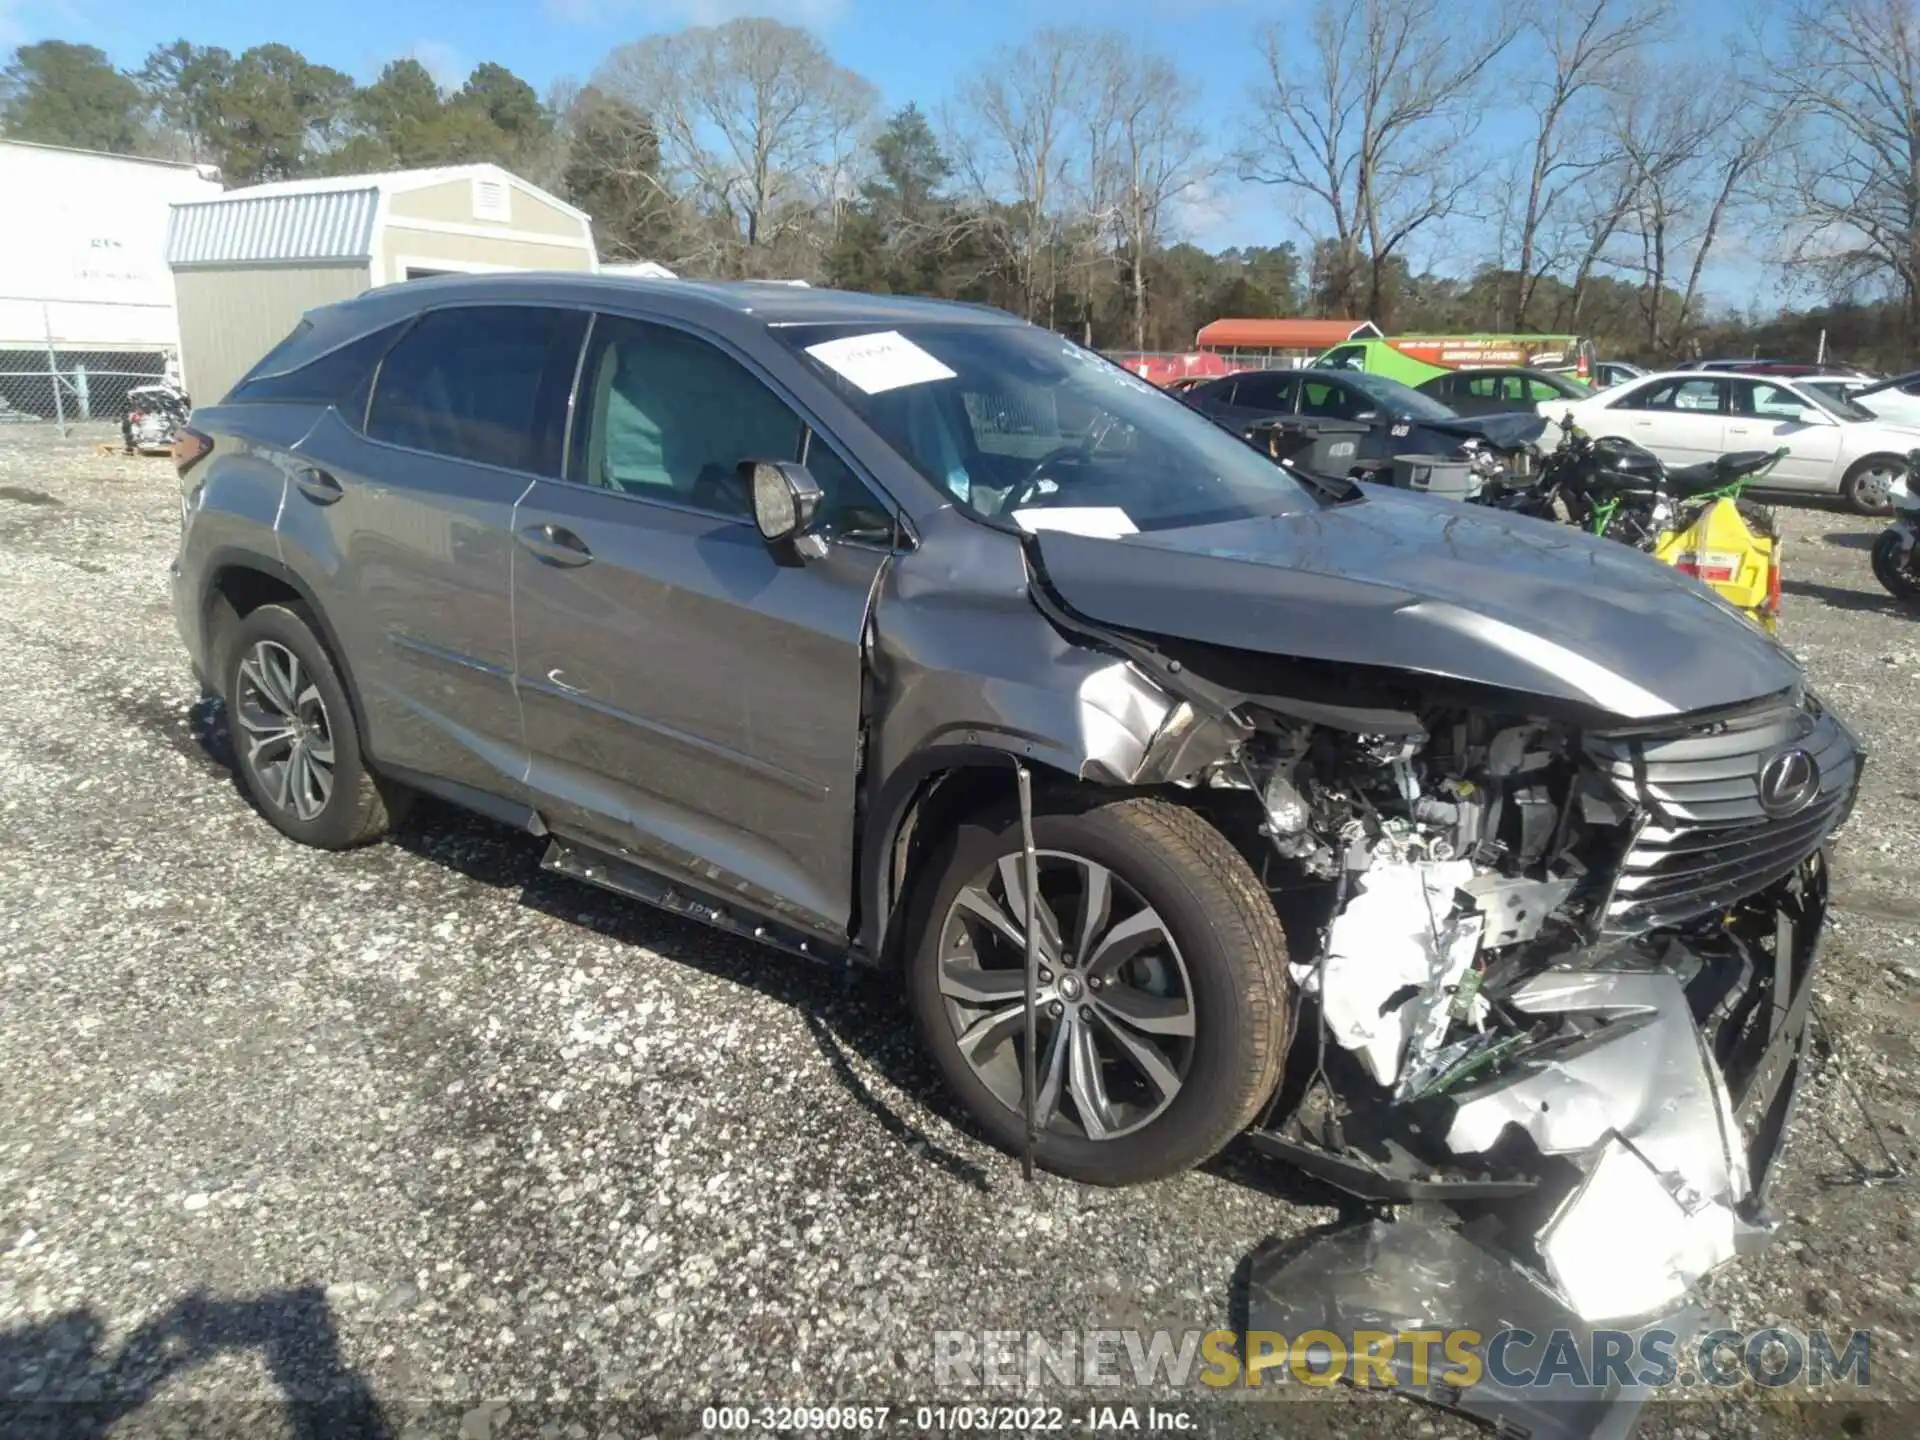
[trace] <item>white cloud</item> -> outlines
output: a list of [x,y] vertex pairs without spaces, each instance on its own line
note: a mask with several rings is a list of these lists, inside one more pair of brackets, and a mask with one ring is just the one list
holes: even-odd
[[406,51],[406,58],[416,59],[429,73],[442,90],[454,90],[460,87],[471,72],[472,64],[461,50],[446,42],[433,40],[417,40]]
[[666,28],[689,24],[711,25],[746,16],[765,17],[800,26],[825,28],[845,17],[851,0],[545,0],[545,9],[556,18],[577,25],[597,25],[635,18],[648,27]]

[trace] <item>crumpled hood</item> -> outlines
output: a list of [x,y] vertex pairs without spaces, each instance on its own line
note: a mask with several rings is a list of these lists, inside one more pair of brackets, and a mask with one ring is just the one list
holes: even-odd
[[1276,655],[1406,670],[1558,698],[1634,721],[1746,702],[1796,685],[1802,672],[1786,651],[1694,580],[1628,547],[1525,516],[1370,486],[1364,500],[1308,510],[1106,539],[1046,531],[1033,538],[1047,579],[1069,607],[1094,620],[1127,630]]

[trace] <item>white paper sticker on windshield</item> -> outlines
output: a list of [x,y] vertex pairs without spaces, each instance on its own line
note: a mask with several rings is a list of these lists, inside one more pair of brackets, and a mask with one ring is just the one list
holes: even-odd
[[1021,528],[1031,534],[1046,531],[1055,531],[1096,538],[1114,538],[1137,533],[1137,528],[1126,513],[1118,507],[1044,507],[1015,511],[1012,517]]
[[955,377],[955,372],[919,346],[894,330],[829,341],[807,347],[807,352],[866,393],[876,394],[902,387]]

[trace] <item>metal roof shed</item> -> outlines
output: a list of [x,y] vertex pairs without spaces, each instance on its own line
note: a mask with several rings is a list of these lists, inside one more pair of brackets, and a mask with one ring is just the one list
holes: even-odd
[[598,267],[588,215],[493,164],[275,182],[232,191],[212,201],[173,205],[167,244],[179,315],[182,365],[188,390],[205,401],[219,398],[310,309],[383,285],[434,274],[545,269],[590,272]]

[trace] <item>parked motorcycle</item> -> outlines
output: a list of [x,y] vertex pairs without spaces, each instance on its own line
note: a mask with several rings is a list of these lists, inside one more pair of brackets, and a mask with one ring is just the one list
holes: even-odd
[[122,420],[123,443],[129,452],[161,453],[170,451],[176,437],[187,426],[191,413],[191,398],[175,384],[163,380],[156,384],[134,387],[127,392],[127,407]]
[[1893,481],[1890,492],[1893,515],[1892,521],[1876,541],[1871,552],[1872,569],[1876,578],[1889,593],[1904,602],[1920,604],[1920,551],[1916,551],[1916,541],[1920,541],[1920,495],[1915,494],[1914,477],[1920,474],[1920,449],[1909,453],[1907,471]]
[[1468,443],[1469,462],[1484,479],[1480,502],[1575,526],[1638,548],[1706,582],[1769,634],[1777,628],[1780,599],[1782,540],[1772,511],[1746,498],[1744,492],[1777,464],[1787,450],[1734,452],[1694,466],[1669,469],[1651,452],[1621,437],[1589,437],[1568,417],[1562,422],[1560,444],[1543,454],[1535,437],[1510,434],[1501,446],[1483,438]]

